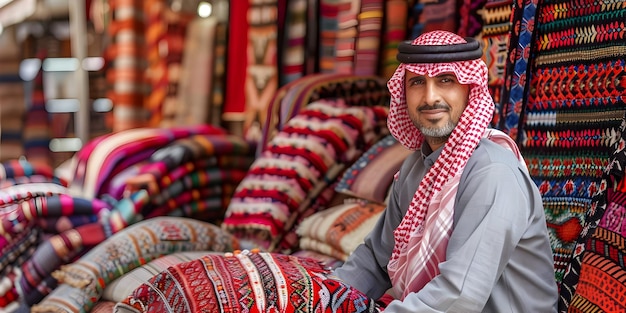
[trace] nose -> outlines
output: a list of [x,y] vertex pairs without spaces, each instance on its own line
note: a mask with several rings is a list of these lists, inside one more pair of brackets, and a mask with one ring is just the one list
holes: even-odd
[[437,87],[435,83],[432,82],[427,80],[426,84],[425,85],[425,89],[424,100],[427,105],[433,105],[440,102],[441,100],[441,96],[440,94],[441,90]]

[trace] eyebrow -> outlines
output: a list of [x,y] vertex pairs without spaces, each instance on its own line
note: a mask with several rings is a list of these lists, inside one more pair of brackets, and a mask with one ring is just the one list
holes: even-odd
[[[447,73],[441,73],[435,76],[434,78],[452,78],[456,80],[457,78],[455,74],[453,73],[445,72]],[[426,77],[426,75],[418,75],[408,78],[408,80],[409,82],[414,81],[414,80]]]
[[455,74],[453,73],[442,73],[437,75],[434,77],[440,78],[444,78],[451,77],[456,79],[457,78]]

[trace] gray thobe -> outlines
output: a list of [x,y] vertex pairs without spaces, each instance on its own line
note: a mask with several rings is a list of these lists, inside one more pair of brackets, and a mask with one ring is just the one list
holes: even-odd
[[[446,261],[439,264],[440,274],[422,288],[411,293],[402,301],[394,300],[386,307],[385,312],[456,312],[531,313],[556,312],[558,295],[554,272],[553,259],[541,197],[535,184],[521,166],[514,154],[488,139],[482,139],[462,173],[454,208],[454,227],[446,251]],[[400,170],[398,178],[393,184],[388,206],[372,231],[351,255],[344,265],[335,270],[335,274],[344,281],[376,300],[392,286],[386,268],[394,246],[393,231],[400,223],[421,180],[440,154],[441,149],[432,152],[425,143],[423,148],[407,157]]]

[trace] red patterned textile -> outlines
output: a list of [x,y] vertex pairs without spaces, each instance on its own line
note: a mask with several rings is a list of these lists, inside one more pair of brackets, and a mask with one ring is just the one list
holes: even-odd
[[145,113],[143,109],[144,93],[144,64],[141,59],[144,48],[144,17],[142,13],[142,2],[137,0],[109,0],[108,3],[112,18],[108,27],[108,34],[111,38],[111,42],[106,51],[106,57],[111,66],[107,69],[107,81],[112,85],[106,95],[113,103],[113,130],[118,131],[143,126]]
[[247,16],[249,4],[248,1],[241,0],[239,1],[231,1],[229,5],[229,23],[227,49],[227,60],[229,60],[226,65],[226,91],[222,119],[228,122],[239,122],[243,121],[246,101],[245,94],[241,91],[246,79],[246,70],[247,66],[246,49],[240,48],[247,46],[248,36],[248,23]]
[[[245,100],[243,132],[246,137],[252,139],[259,139],[261,126],[266,119],[267,108],[278,87],[277,52],[277,0],[258,1],[254,0],[248,0],[250,4],[247,13],[249,25],[246,48],[247,67],[244,87]],[[235,86],[239,89],[243,86]]]
[[624,265],[626,261],[626,238],[620,234],[599,226],[585,244],[586,251],[583,256],[578,285],[567,312],[626,312],[626,307],[626,269]]
[[382,121],[386,121],[386,110],[381,107],[350,107],[340,100],[321,100],[310,104],[287,122],[284,127],[268,144],[266,148],[251,166],[246,176],[237,187],[225,215],[223,227],[243,239],[251,241],[253,246],[274,251],[278,244],[284,252],[298,245],[292,228],[299,220],[326,206],[335,192],[331,185],[342,171],[383,135],[378,127]]
[[136,223],[109,237],[90,250],[76,261],[62,267],[53,273],[53,277],[59,282],[59,286],[53,290],[40,302],[32,307],[31,312],[88,312],[101,297],[107,285],[119,277],[161,256],[177,252],[192,251],[208,251],[221,252],[232,251],[239,248],[238,240],[233,236],[219,229],[216,225],[188,218],[163,216]]
[[376,303],[357,290],[329,276],[330,272],[314,259],[296,257],[287,255],[266,253],[244,253],[208,254],[197,260],[177,264],[156,275],[147,283],[141,285],[126,299],[115,306],[116,313],[150,312],[278,312],[377,312]]

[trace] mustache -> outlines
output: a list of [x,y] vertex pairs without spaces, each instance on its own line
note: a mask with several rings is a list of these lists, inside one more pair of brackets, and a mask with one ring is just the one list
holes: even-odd
[[432,110],[439,109],[448,110],[451,108],[445,103],[437,103],[433,105],[425,105],[421,107],[420,106],[417,110],[421,112],[422,111]]

